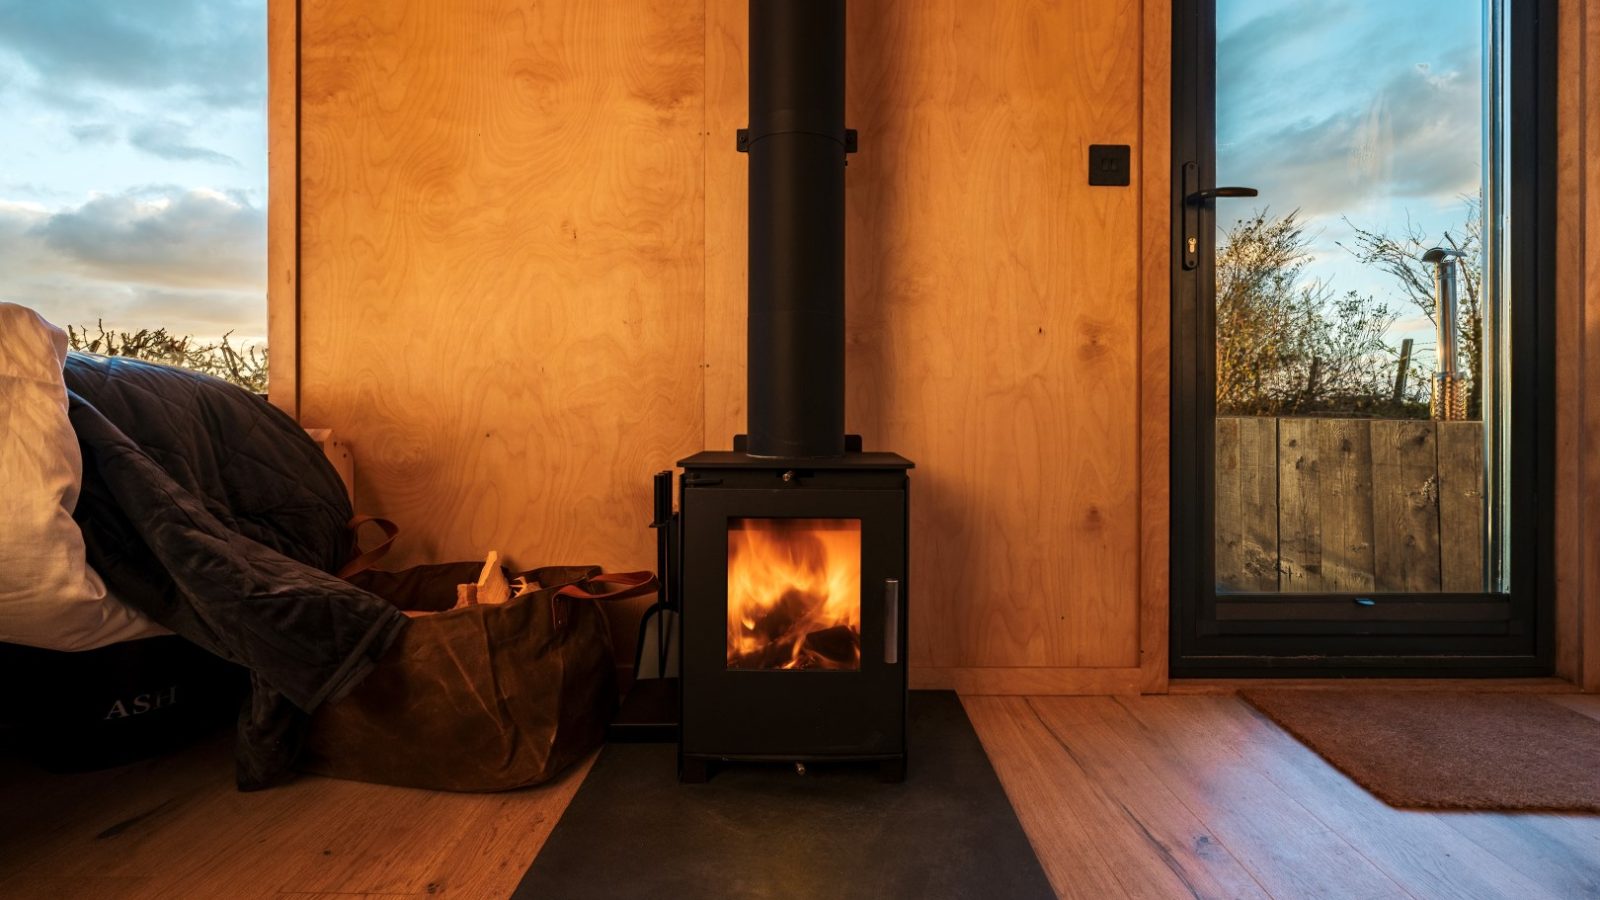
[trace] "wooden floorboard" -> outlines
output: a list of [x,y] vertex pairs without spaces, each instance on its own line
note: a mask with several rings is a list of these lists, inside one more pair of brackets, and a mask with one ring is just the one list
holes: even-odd
[[1145,715],[1183,718],[1192,738],[1225,742],[1233,752],[1246,758],[1330,830],[1340,834],[1359,853],[1415,897],[1530,898],[1560,896],[1480,848],[1429,812],[1391,809],[1253,709],[1231,697],[1205,697],[1179,703],[1146,704]]
[[1552,696],[1547,699],[1596,719],[1600,719],[1600,695],[1588,694],[1571,694],[1569,695]]
[[1108,700],[1123,715],[1106,717],[1131,753],[1144,760],[1182,803],[1220,835],[1223,841],[1273,897],[1323,896],[1357,898],[1406,896],[1402,888],[1358,853],[1343,836],[1323,826],[1306,807],[1267,778],[1253,760],[1207,734],[1192,732],[1180,718],[1152,714],[1171,698],[1153,698],[1148,704],[1141,698],[1125,705]]
[[0,767],[0,897],[7,898],[256,898],[348,896],[493,898],[506,896],[514,888],[587,771],[587,762],[549,786],[506,794],[451,794],[306,777],[280,787],[248,794],[235,791],[229,740],[221,737],[174,756],[103,772],[70,776],[46,776],[13,759]]
[[1283,688],[1336,691],[1356,689],[1403,691],[1447,691],[1497,693],[1577,694],[1582,689],[1568,680],[1556,677],[1528,677],[1484,679],[1456,678],[1368,678],[1350,679],[1328,678],[1230,678],[1176,679],[1170,680],[1168,695],[1216,694],[1233,695],[1248,689]]
[[[1393,809],[1383,804],[1236,697],[1220,693],[1154,697],[968,697],[963,701],[1058,895],[1065,897],[1266,897],[1559,898],[1600,896],[1600,817],[1541,814],[1447,813]],[[545,788],[495,795],[447,794],[311,778],[250,795],[234,791],[228,738],[221,736],[171,757],[91,774],[52,777],[13,759],[0,760],[0,898],[296,898],[507,897],[581,782],[587,764]],[[1600,719],[1600,697],[1561,693],[1550,700]]]

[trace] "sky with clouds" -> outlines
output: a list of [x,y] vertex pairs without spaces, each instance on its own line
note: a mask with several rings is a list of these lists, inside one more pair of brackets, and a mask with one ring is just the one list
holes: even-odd
[[1467,211],[1465,197],[1475,197],[1480,189],[1482,128],[1482,3],[1477,0],[1217,0],[1217,183],[1260,188],[1260,199],[1220,201],[1217,220],[1221,226],[1263,207],[1275,215],[1298,209],[1312,239],[1310,274],[1341,293],[1351,290],[1384,298],[1401,316],[1392,339],[1410,336],[1431,354],[1433,326],[1403,299],[1386,276],[1360,264],[1339,244],[1353,237],[1348,224],[1400,236],[1413,226],[1437,240],[1447,229],[1457,234]]
[[[211,338],[230,330],[248,342],[265,335],[265,0],[0,0],[0,223],[0,297],[35,307],[54,321],[132,328],[159,326]],[[1339,289],[1393,297],[1392,285],[1338,246],[1351,237],[1345,218],[1363,227],[1399,232],[1409,223],[1433,235],[1460,225],[1464,196],[1477,194],[1480,175],[1480,3],[1475,0],[1218,0],[1218,183],[1259,187],[1260,201],[1224,201],[1218,223],[1248,214],[1258,204],[1277,214],[1299,208],[1313,239],[1313,275]],[[1431,327],[1409,308],[1396,332],[1431,346]]]
[[0,0],[0,202],[0,298],[33,307],[58,324],[90,325],[102,317],[109,328],[159,327],[210,339],[232,331],[236,340],[251,343],[265,340],[266,80],[265,0]]

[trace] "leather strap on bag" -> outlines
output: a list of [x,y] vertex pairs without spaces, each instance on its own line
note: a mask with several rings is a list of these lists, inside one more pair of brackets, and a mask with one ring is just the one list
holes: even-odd
[[[659,588],[657,576],[650,571],[638,571],[621,573],[604,573],[590,576],[579,583],[566,585],[556,591],[556,596],[572,599],[595,600],[618,600],[655,594]],[[622,586],[615,589],[599,593],[592,593],[583,589],[580,585],[584,583],[616,584]]]
[[[399,532],[398,526],[392,521],[379,517],[361,514],[353,516],[346,526],[352,533],[357,532],[362,525],[369,523],[376,524],[383,532],[385,536],[381,542],[368,550],[359,552],[348,561],[334,574],[341,579],[347,579],[372,567],[389,552]],[[359,551],[359,539],[354,546]]]
[[[551,596],[551,609],[552,621],[558,630],[564,627],[566,619],[562,612],[562,605],[555,601],[559,599],[603,601],[613,601],[651,595],[659,592],[659,583],[655,573],[647,571],[607,573],[591,575],[580,582],[563,586]],[[620,585],[614,589],[598,593],[591,593],[582,586],[589,583],[615,585]]]

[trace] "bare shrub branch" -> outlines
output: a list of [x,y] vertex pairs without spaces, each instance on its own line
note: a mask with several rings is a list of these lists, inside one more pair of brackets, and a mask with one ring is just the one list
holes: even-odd
[[189,369],[219,378],[256,393],[265,393],[267,389],[268,349],[262,345],[235,347],[231,342],[232,331],[225,333],[217,343],[197,343],[193,337],[172,335],[166,328],[142,329],[132,332],[107,329],[102,320],[97,322],[93,336],[87,327],[68,326],[69,344],[72,350],[114,357],[125,357]]

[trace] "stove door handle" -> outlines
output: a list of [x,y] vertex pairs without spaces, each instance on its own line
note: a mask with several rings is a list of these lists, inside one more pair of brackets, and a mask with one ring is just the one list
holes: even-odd
[[886,579],[884,595],[886,614],[885,643],[885,663],[891,665],[898,664],[899,658],[900,581],[896,579]]

